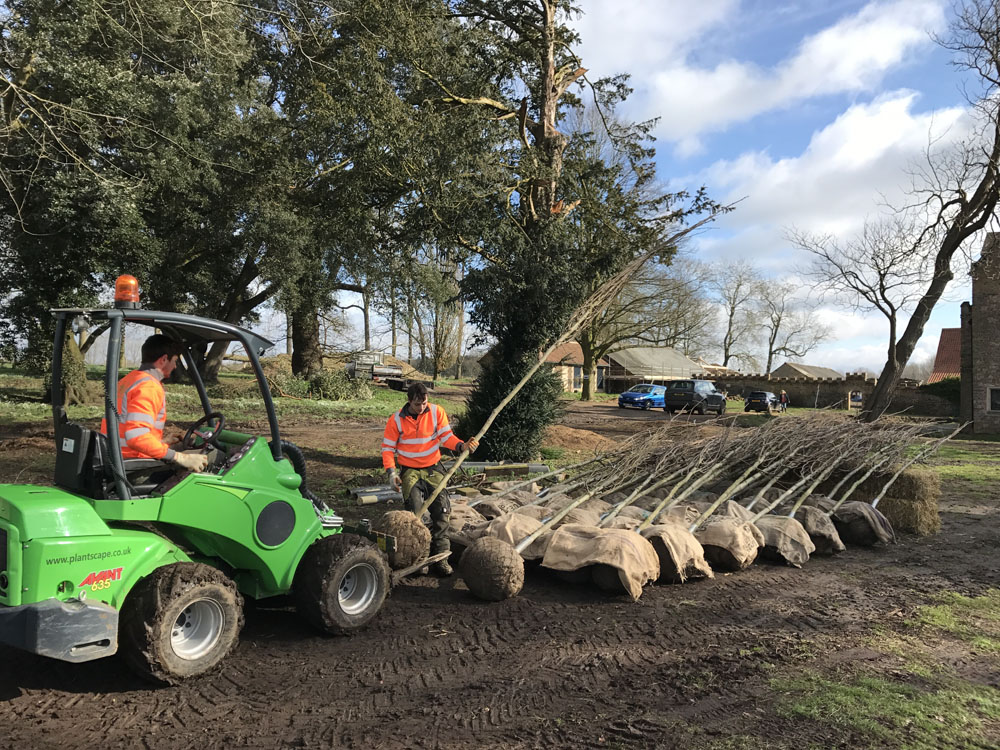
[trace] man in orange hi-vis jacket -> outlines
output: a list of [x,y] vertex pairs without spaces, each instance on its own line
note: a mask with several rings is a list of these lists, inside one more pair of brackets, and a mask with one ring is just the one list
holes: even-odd
[[[117,408],[120,420],[118,436],[123,458],[150,458],[162,460],[191,471],[203,471],[207,466],[207,456],[198,452],[177,452],[163,441],[163,430],[166,420],[165,392],[161,382],[174,371],[181,350],[178,344],[162,334],[154,334],[146,339],[141,348],[142,362],[140,367],[119,380],[117,388]],[[107,434],[106,420],[102,420],[101,433]]]
[[[426,499],[442,481],[445,473],[440,463],[440,447],[459,452],[467,448],[471,454],[479,444],[473,437],[464,443],[453,434],[444,408],[428,402],[427,388],[421,383],[415,383],[407,389],[408,402],[401,410],[390,417],[386,425],[381,449],[383,464],[390,482],[400,491],[408,508],[416,514]],[[447,491],[443,490],[429,508],[431,519],[431,555],[450,550],[450,543],[447,533],[451,507]],[[435,564],[432,572],[441,576],[449,576],[453,571],[446,559]],[[400,472],[396,469],[397,456]]]

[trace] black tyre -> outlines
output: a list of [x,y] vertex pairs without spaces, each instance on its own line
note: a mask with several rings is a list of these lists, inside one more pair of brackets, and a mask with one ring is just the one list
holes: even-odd
[[673,414],[674,412],[674,408],[668,406],[664,406],[664,411],[668,414]]
[[643,402],[642,407],[641,405],[642,410],[649,410],[651,405],[650,402],[646,401],[647,402]]
[[745,412],[750,412],[751,410],[750,406],[745,406],[744,411]]
[[717,412],[719,416],[725,415],[726,411],[727,405],[724,399],[720,404]]
[[353,534],[341,533],[319,540],[306,552],[296,573],[294,587],[296,606],[301,615],[313,626],[329,634],[348,634],[365,626],[375,617],[389,594],[390,570],[384,554],[370,541]]
[[208,565],[195,563],[176,563],[159,568],[137,584],[129,594],[122,607],[119,637],[119,652],[131,668],[147,679],[172,684],[209,672],[236,646],[243,623],[243,601],[234,582],[220,571]]
[[703,415],[705,414],[704,402],[699,402],[692,410],[694,414]]

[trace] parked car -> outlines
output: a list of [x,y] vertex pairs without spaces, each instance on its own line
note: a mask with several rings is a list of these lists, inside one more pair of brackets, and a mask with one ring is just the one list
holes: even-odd
[[664,404],[664,395],[665,389],[664,385],[646,384],[640,384],[619,395],[618,402],[619,408],[632,407],[647,409],[653,407],[662,408]]
[[707,411],[713,411],[720,415],[724,414],[726,409],[726,398],[725,394],[717,390],[712,382],[704,380],[672,380],[667,383],[663,408],[668,414],[680,410],[686,410],[699,414],[703,414]]
[[753,391],[746,397],[744,411],[747,412],[753,411],[760,412],[778,408],[779,404],[779,399],[774,393],[763,391]]

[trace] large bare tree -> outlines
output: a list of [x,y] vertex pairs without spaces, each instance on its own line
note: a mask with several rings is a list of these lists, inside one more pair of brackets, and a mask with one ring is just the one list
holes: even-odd
[[753,352],[759,328],[752,312],[760,300],[762,280],[759,271],[744,260],[736,263],[717,265],[709,283],[715,300],[721,311],[721,335],[717,343],[722,355],[722,365],[727,368],[731,360],[736,359],[746,362],[754,362]]
[[760,286],[759,309],[757,313],[766,346],[766,357],[765,374],[770,374],[777,356],[803,358],[829,336],[830,330],[818,320],[814,307],[798,298],[796,285],[789,282],[765,281]]
[[[926,163],[913,173],[912,201],[893,219],[869,224],[861,238],[845,243],[797,234],[798,244],[814,254],[817,279],[827,278],[832,288],[855,298],[856,304],[866,302],[888,318],[890,329],[886,361],[870,399],[866,399],[866,419],[875,420],[889,408],[896,386],[934,308],[954,276],[954,266],[966,241],[993,223],[1000,194],[1000,24],[1000,3],[995,0],[968,0],[958,5],[948,36],[936,40],[953,54],[953,65],[972,74],[966,88],[975,125],[971,135],[951,147],[939,149],[933,141],[926,154]],[[901,333],[900,312],[912,310]]]
[[607,355],[631,346],[666,346],[692,353],[698,346],[703,345],[712,324],[712,307],[706,287],[707,268],[695,263],[676,262],[670,266],[658,265],[648,267],[623,293],[618,301],[600,314],[578,334],[577,341],[582,348],[584,378],[581,390],[581,400],[590,400],[596,387],[598,361]]

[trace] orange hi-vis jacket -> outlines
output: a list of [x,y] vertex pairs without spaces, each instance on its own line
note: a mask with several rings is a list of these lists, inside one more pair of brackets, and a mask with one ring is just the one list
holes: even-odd
[[[159,377],[148,370],[139,369],[132,372],[119,380],[117,388],[119,423],[119,440],[123,458],[148,458],[172,460],[175,452],[162,440],[163,430],[166,420],[165,393]],[[102,420],[101,432],[107,434],[106,420]]]
[[394,468],[396,464],[395,457],[397,454],[401,468],[426,468],[439,462],[441,458],[440,447],[455,449],[462,441],[455,436],[450,427],[447,415],[441,407],[434,404],[428,404],[428,409],[417,417],[412,416],[406,406],[389,418],[385,428],[381,450],[384,469]]

